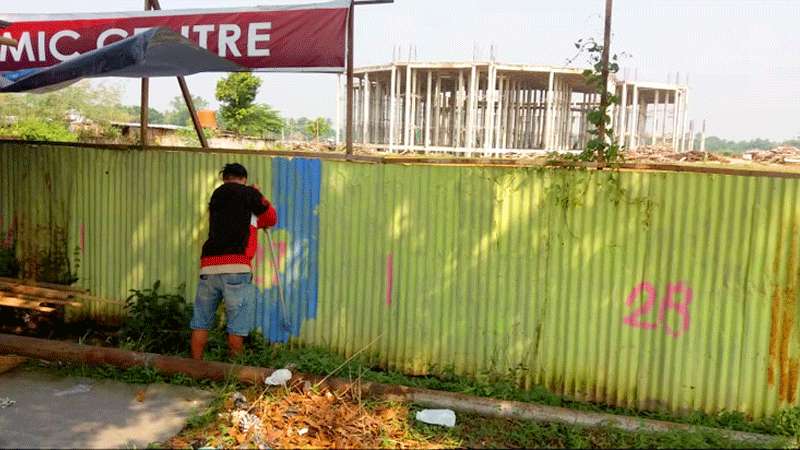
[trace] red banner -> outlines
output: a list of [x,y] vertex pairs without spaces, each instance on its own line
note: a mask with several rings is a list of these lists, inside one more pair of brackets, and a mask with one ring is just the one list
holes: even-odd
[[17,40],[19,44],[16,48],[0,46],[0,72],[51,66],[76,56],[105,46],[148,29],[159,27],[172,29],[202,47],[247,69],[263,71],[290,71],[341,72],[345,66],[347,22],[350,0],[339,0],[310,5],[258,7],[245,9],[152,11],[147,12],[71,15],[0,15],[0,19],[11,23],[0,34]]

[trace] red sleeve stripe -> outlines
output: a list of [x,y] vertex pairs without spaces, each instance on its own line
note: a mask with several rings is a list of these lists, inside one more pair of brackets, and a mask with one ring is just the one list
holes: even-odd
[[267,210],[267,211],[258,216],[257,221],[257,227],[261,229],[275,226],[278,220],[276,210],[270,205]]

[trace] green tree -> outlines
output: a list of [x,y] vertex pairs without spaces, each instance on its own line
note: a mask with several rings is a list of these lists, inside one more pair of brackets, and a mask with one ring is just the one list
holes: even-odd
[[[170,109],[165,112],[164,117],[164,123],[169,124],[183,126],[191,126],[191,119],[188,109],[182,96],[175,96],[171,102]],[[198,96],[192,96],[193,102],[196,110],[200,110],[208,108],[209,105],[207,100]]]
[[11,138],[34,141],[73,142],[77,140],[77,136],[70,131],[63,122],[31,117],[27,117],[13,123],[12,125],[6,127],[0,128],[0,135]]
[[262,135],[266,133],[279,133],[283,126],[283,121],[278,112],[265,104],[256,104],[255,100],[262,81],[250,72],[236,72],[218,81],[216,88],[216,98],[221,103],[220,116],[223,128],[243,135]]
[[[127,117],[126,122],[132,122],[139,123],[141,119],[140,113],[141,107],[137,105],[128,105],[120,107],[128,114]],[[152,107],[148,107],[148,124],[165,124],[165,114]]]
[[319,117],[307,123],[305,128],[309,136],[315,140],[315,141],[319,141],[320,138],[324,138],[329,136],[332,130],[332,126],[329,119],[323,117]]

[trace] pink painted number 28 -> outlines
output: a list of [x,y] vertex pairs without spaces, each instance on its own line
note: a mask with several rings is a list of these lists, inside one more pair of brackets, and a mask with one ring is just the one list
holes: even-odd
[[[657,318],[657,322],[649,322],[639,319],[651,312],[656,302],[657,293],[655,286],[647,282],[643,282],[635,287],[627,297],[626,304],[630,308],[643,293],[647,295],[644,304],[623,319],[624,323],[632,327],[652,330],[656,329],[661,325],[665,333],[676,338],[688,331],[691,319],[688,308],[693,298],[692,289],[680,282],[667,284],[666,293],[660,304]],[[681,317],[681,327],[677,330],[673,329],[666,321],[666,313],[671,309]],[[683,301],[676,301],[677,294],[681,297]]]

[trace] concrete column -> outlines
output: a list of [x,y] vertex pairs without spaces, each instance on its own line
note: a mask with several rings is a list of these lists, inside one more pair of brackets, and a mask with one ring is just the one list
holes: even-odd
[[621,101],[619,111],[619,124],[618,145],[622,147],[626,145],[627,125],[627,113],[628,109],[627,102],[627,83],[626,81],[622,83],[621,96]]
[[427,76],[426,98],[425,107],[425,136],[424,145],[426,148],[431,146],[431,127],[430,125],[432,107],[431,103],[432,97],[432,72],[433,71],[429,70]]
[[369,79],[369,73],[365,73],[362,80],[363,102],[363,108],[362,139],[363,144],[365,145],[369,143],[369,124],[370,102],[370,93],[371,85]]
[[549,72],[548,88],[546,96],[545,109],[544,146],[546,151],[552,151],[553,139],[552,133],[553,125],[553,112],[554,80],[555,76],[554,72]]
[[658,113],[660,100],[660,90],[655,90],[655,96],[653,120],[651,135],[651,147],[656,145],[658,125],[659,123]]
[[675,153],[679,150],[679,145],[678,141],[679,135],[679,126],[680,105],[682,101],[682,96],[680,90],[676,90],[674,94],[673,105],[673,117],[672,140],[672,148]]
[[688,119],[688,111],[689,93],[687,87],[683,100],[683,105],[682,109],[683,111],[682,117],[681,142],[681,152],[686,151],[688,147],[687,144],[687,138],[686,134]]
[[403,146],[410,146],[410,139],[411,103],[412,73],[411,64],[406,65],[405,88],[404,116],[403,129]]
[[[504,106],[505,98],[504,100],[506,86],[507,82],[505,77],[501,76],[498,80],[497,109],[494,131],[494,142],[493,147],[497,149],[501,148],[504,116]],[[496,155],[498,152],[495,152]]]
[[436,80],[436,85],[434,99],[434,108],[433,141],[433,145],[440,145],[440,133],[439,129],[441,120],[441,77],[437,75]]
[[392,65],[390,78],[389,107],[389,150],[390,152],[394,151],[396,123],[396,101],[397,79],[397,66],[393,63]]
[[628,145],[630,149],[635,150],[638,146],[638,133],[639,109],[638,86],[634,84],[633,87],[633,95],[632,104],[631,119],[630,134],[628,140]]
[[700,141],[700,151],[705,153],[706,149],[706,144],[705,140],[706,136],[706,120],[703,120],[702,125]]
[[337,78],[336,101],[336,119],[335,117],[336,138],[335,136],[337,146],[341,144],[341,109],[342,97],[341,93],[342,83],[342,75],[338,73]]
[[463,71],[459,70],[459,75],[456,95],[455,114],[456,123],[453,129],[454,136],[453,141],[453,147],[459,147],[463,144],[462,137],[464,107],[465,83]]
[[664,91],[664,99],[662,115],[661,120],[661,129],[659,135],[659,140],[661,145],[665,145],[666,128],[666,124],[668,116],[667,111],[668,106],[669,102],[669,91]]
[[[467,122],[466,143],[466,147],[471,150],[474,146],[475,134],[477,95],[477,86],[478,82],[477,73],[477,67],[474,62],[470,71],[469,88],[467,100]],[[467,152],[467,156],[471,156],[471,152]]]
[[486,98],[486,108],[484,130],[484,149],[486,150],[485,155],[488,156],[488,152],[493,146],[494,117],[495,113],[494,109],[495,105],[496,89],[497,85],[496,68],[494,63],[490,63],[488,71]]

